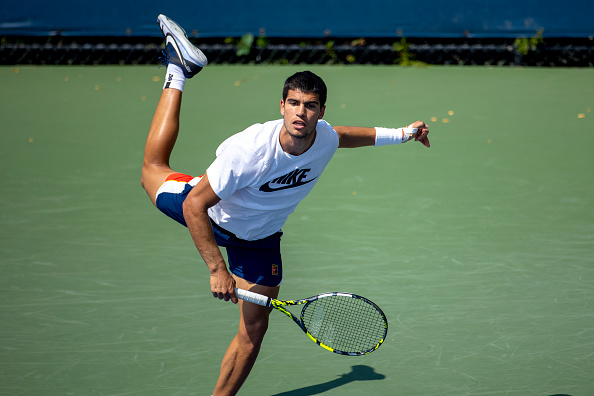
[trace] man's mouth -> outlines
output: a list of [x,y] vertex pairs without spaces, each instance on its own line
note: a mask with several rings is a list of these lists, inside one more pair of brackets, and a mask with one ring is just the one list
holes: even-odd
[[294,125],[295,129],[302,129],[306,127],[306,123],[304,121],[298,120],[293,122],[293,127]]

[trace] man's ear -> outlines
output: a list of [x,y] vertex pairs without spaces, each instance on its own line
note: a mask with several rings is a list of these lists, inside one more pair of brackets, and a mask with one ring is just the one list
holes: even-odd
[[284,115],[284,100],[281,99],[280,104],[280,111],[281,115],[285,116]]
[[319,118],[317,119],[322,119],[324,115],[326,107],[327,106],[323,106],[320,111]]

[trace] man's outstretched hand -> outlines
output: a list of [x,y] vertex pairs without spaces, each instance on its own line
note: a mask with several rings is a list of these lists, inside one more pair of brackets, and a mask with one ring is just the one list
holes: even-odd
[[420,121],[417,121],[412,124],[408,126],[412,128],[417,128],[417,132],[414,133],[411,138],[414,138],[415,141],[417,141],[421,142],[424,146],[429,147],[430,147],[428,136],[429,131],[428,127],[424,122]]

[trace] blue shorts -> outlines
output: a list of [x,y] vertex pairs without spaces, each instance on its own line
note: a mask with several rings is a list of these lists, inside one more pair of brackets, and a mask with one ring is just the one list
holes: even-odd
[[[282,279],[282,264],[280,246],[282,232],[280,231],[266,238],[254,241],[249,241],[238,238],[233,234],[217,225],[211,220],[214,236],[218,245],[226,248],[228,260],[229,270],[237,276],[250,282],[265,286],[280,286]],[[187,226],[183,214],[183,204],[188,194],[201,178],[176,173],[169,176],[157,192],[156,203],[157,208],[165,214],[181,224]]]

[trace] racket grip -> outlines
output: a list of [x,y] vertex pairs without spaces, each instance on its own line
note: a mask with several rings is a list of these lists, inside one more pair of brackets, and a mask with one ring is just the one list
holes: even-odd
[[235,288],[235,291],[238,298],[245,301],[251,302],[258,305],[265,306],[270,306],[271,299],[269,297],[256,293],[242,289]]

